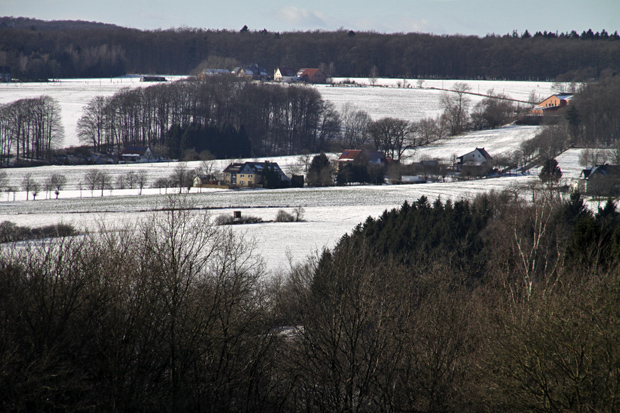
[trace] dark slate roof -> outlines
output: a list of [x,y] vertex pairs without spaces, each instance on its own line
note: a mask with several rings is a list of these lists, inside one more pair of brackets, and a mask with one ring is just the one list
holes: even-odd
[[129,147],[125,147],[121,153],[121,155],[134,155],[144,156],[146,152],[149,148],[148,146],[127,146]]
[[596,176],[615,177],[620,177],[620,166],[616,165],[610,165],[607,164],[603,165],[597,165],[591,168],[587,168],[581,171],[581,176],[585,179],[589,179]]

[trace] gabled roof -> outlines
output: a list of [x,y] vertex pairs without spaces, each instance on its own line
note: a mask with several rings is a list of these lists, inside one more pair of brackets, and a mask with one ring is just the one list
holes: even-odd
[[121,153],[121,155],[132,156],[144,156],[149,149],[149,147],[147,146],[127,146],[129,147],[125,147]]
[[378,151],[357,150],[351,149],[346,149],[340,156],[337,161],[340,162],[344,162],[353,161],[359,157],[363,153],[368,159],[368,163],[376,163],[388,160],[387,159],[384,154]]
[[359,150],[346,149],[340,156],[337,161],[352,161],[356,159],[360,154],[363,151]]
[[225,168],[223,172],[226,173],[238,173],[245,164],[243,163],[231,163]]
[[476,152],[477,152],[487,160],[491,160],[493,159],[487,151],[483,148],[476,148],[475,150],[467,153],[458,157],[458,159],[461,159],[468,155],[472,154]]
[[276,68],[276,72],[279,71],[280,73],[280,75],[287,77],[295,77],[296,75],[296,71],[293,69],[289,67],[283,66]]
[[264,161],[266,162],[256,162],[234,163],[229,164],[227,168],[224,169],[223,173],[247,173],[262,174],[265,166],[267,164],[273,167],[278,174],[282,180],[290,180],[284,173],[276,162]]
[[308,76],[308,78],[311,78],[321,71],[317,68],[301,68],[297,73],[297,77],[301,77]]
[[213,69],[207,68],[202,71],[202,74],[207,75],[216,75],[231,74],[231,71],[227,69]]
[[537,107],[546,107],[544,106],[540,106],[542,105],[547,101],[552,98],[555,97],[561,101],[567,101],[567,102],[571,100],[573,96],[573,94],[569,93],[564,93],[562,94],[554,94],[546,98],[537,105]]
[[258,64],[254,64],[239,69],[237,73],[239,73],[243,72],[246,76],[261,77],[267,77],[268,75],[267,71],[263,68],[257,65]]
[[597,165],[591,168],[587,168],[581,171],[581,177],[584,179],[590,179],[596,176],[607,177],[620,177],[620,166],[616,165],[610,165],[607,164],[603,165]]

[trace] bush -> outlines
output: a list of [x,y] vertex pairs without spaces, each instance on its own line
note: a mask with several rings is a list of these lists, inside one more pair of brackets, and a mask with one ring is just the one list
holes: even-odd
[[248,216],[237,218],[233,216],[229,215],[220,215],[215,218],[215,225],[227,225],[248,224],[261,223],[264,221],[258,217]]
[[283,210],[279,210],[276,217],[275,222],[297,222],[304,221],[304,215],[305,211],[303,207],[299,206],[294,209],[292,213],[289,213]]
[[276,222],[293,222],[295,221],[295,217],[291,214],[283,210],[279,210],[276,217]]
[[62,223],[35,228],[25,227],[21,227],[10,221],[5,221],[0,224],[0,243],[5,243],[22,241],[34,239],[39,239],[71,236],[77,234],[77,230],[71,225]]

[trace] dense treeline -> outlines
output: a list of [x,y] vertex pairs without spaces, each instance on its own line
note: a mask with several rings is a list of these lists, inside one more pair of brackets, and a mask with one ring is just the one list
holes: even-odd
[[65,135],[61,123],[60,106],[56,100],[48,96],[42,96],[38,98],[21,99],[11,103],[0,105],[0,165],[7,165],[12,158],[47,159],[51,156],[51,150],[56,148]]
[[208,151],[218,157],[240,157],[267,154],[290,154],[326,150],[333,134],[339,131],[340,123],[332,106],[324,102],[316,89],[299,86],[285,87],[278,85],[252,83],[232,76],[217,76],[201,81],[160,84],[146,88],[126,89],[109,98],[95,97],[90,101],[78,123],[78,132],[82,141],[99,151],[117,151],[127,145],[149,145],[172,156],[182,157],[188,150],[199,152]]
[[158,84],[145,88],[125,89],[108,98],[97,96],[90,100],[78,122],[78,134],[82,142],[98,151],[116,152],[128,145],[150,145],[160,153],[190,161],[194,157],[214,156],[220,158],[284,155],[337,150],[344,148],[369,148],[383,152],[387,156],[399,162],[406,150],[428,144],[448,134],[457,134],[473,128],[480,129],[497,127],[509,123],[517,117],[519,111],[517,106],[505,100],[505,96],[491,92],[489,96],[474,107],[471,117],[467,85],[458,83],[460,89],[452,93],[446,92],[441,101],[445,113],[435,119],[427,118],[414,122],[388,117],[373,121],[366,112],[348,104],[336,109],[332,103],[324,101],[317,89],[300,85],[286,85],[252,82],[232,76],[214,76],[198,81],[182,81]]
[[488,78],[497,79],[582,80],[598,76],[605,69],[620,71],[620,36],[616,33],[585,31],[581,34],[544,32],[477,37],[456,35],[444,36],[416,33],[383,34],[370,32],[337,31],[333,32],[295,32],[279,33],[245,30],[240,32],[188,29],[145,31],[98,25],[86,29],[83,22],[48,27],[42,22],[29,22],[26,27],[6,18],[0,30],[0,65],[10,66],[14,79],[32,79],[116,76],[129,73],[187,74],[208,59],[245,64],[258,63],[271,72],[280,65],[292,67],[323,67],[330,76],[367,77],[372,71],[373,77],[442,78]]
[[252,253],[251,244],[210,223],[202,212],[193,210],[182,198],[172,198],[166,211],[138,225],[81,236],[3,246],[0,261],[0,403],[3,410],[188,411],[302,411],[306,412],[363,411],[615,411],[618,407],[620,313],[617,302],[620,291],[620,218],[613,202],[591,214],[577,194],[564,201],[546,190],[533,188],[523,198],[515,193],[487,194],[472,201],[430,202],[423,198],[365,222],[330,251],[293,269],[284,278],[261,283],[261,263]]

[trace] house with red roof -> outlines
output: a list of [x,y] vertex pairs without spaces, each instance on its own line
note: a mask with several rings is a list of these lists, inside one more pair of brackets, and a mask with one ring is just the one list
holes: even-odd
[[308,83],[316,84],[320,84],[327,83],[327,78],[325,74],[321,70],[317,68],[303,68],[298,70],[297,75],[297,80]]

